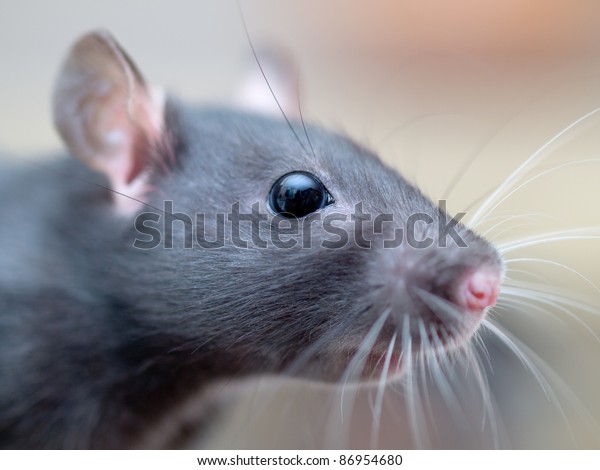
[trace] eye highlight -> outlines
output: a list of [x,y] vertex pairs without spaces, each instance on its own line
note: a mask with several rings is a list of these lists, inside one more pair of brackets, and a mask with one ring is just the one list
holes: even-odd
[[271,189],[269,197],[269,202],[272,210],[276,213],[289,218],[293,217],[300,218],[321,209],[334,202],[334,199],[321,182],[316,176],[307,172],[299,171],[286,174],[279,178],[274,184]]

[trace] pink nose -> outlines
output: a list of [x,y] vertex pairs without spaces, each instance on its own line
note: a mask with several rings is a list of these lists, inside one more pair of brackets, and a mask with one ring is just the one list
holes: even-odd
[[495,304],[497,298],[500,290],[500,279],[498,274],[492,271],[486,270],[477,270],[467,274],[459,285],[457,293],[457,304],[467,309],[480,311]]

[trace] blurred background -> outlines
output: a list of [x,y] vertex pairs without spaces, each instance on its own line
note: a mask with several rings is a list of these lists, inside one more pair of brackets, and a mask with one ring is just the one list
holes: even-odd
[[[245,0],[240,1],[252,41],[257,46],[286,50],[299,65],[302,110],[306,120],[343,132],[378,152],[384,160],[405,174],[435,200],[447,197],[450,212],[472,211],[474,207],[524,161],[568,125],[600,106],[600,3],[595,0],[488,0],[359,1],[355,0]],[[53,2],[0,0],[0,154],[2,158],[43,157],[62,147],[50,118],[50,93],[61,59],[76,37],[92,28],[107,28],[119,39],[149,80],[192,102],[229,103],[246,72],[255,66],[236,1],[229,0],[199,1],[61,1]],[[534,376],[508,348],[484,334],[490,353],[490,386],[496,402],[504,445],[520,448],[600,447],[600,376],[597,372],[600,328],[600,241],[591,238],[543,243],[509,252],[508,276],[520,283],[536,282],[551,292],[531,293],[515,303],[503,301],[493,315],[547,364],[542,368],[557,399],[544,392]],[[402,388],[386,389],[381,423],[373,431],[373,390],[358,392],[351,414],[342,420],[337,392],[308,384],[265,380],[249,385],[242,398],[229,400],[223,419],[197,445],[230,448],[408,447],[416,445],[408,425]],[[536,166],[523,173],[523,181],[533,179],[493,211],[494,218],[477,227],[498,244],[530,236],[599,226],[600,136],[600,117],[593,115],[548,145]],[[481,407],[475,398],[458,412],[465,415],[465,423],[456,423],[456,409],[448,411],[431,390],[435,417],[429,445],[441,447],[490,447],[489,426],[481,423]],[[460,398],[477,396],[468,383],[462,384],[457,370],[455,389]]]

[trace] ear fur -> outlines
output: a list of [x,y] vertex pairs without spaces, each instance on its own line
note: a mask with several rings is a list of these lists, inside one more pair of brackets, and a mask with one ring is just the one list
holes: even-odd
[[[75,43],[66,59],[55,85],[53,100],[53,113],[55,125],[72,154],[93,168],[106,174],[113,190],[138,198],[142,197],[147,188],[147,174],[151,165],[152,149],[161,139],[164,132],[164,93],[148,86],[134,63],[109,33],[97,30],[84,36]],[[131,206],[131,199],[116,196],[115,203],[123,207]]]

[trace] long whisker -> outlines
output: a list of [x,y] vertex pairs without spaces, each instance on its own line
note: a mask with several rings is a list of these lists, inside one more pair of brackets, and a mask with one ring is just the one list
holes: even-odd
[[431,402],[429,388],[427,380],[427,362],[426,360],[432,349],[429,344],[423,320],[418,318],[419,340],[419,353],[417,357],[418,361],[420,384],[422,388],[423,406],[425,413],[424,418],[432,421],[433,425],[432,430],[434,435],[438,436],[438,431]]
[[[336,433],[331,426],[331,420],[326,435],[326,441],[331,444],[334,443],[333,436],[337,437],[339,442],[346,445],[348,438],[349,417],[348,413],[352,413],[358,387],[354,386],[353,392],[348,397],[346,394],[347,387],[349,382],[363,371],[369,353],[372,349],[383,326],[391,313],[391,308],[388,308],[381,314],[373,324],[361,342],[358,349],[350,361],[340,379],[341,391],[335,395],[339,396],[340,407],[339,411],[342,424],[347,423],[342,432]],[[350,410],[347,414],[346,410]]]
[[[530,371],[538,383],[540,387],[550,402],[553,403],[561,415],[570,432],[573,441],[576,441],[574,433],[564,409],[560,401],[554,392],[552,387],[543,374],[539,369],[536,364],[542,360],[538,358],[536,362],[529,358],[533,353],[529,348],[527,348],[511,334],[490,321],[484,320],[483,325],[486,328],[505,344],[508,348],[520,361],[526,369]],[[529,355],[522,352],[521,349],[525,349]]]
[[540,294],[529,289],[514,287],[505,287],[503,291],[505,294],[519,298],[523,301],[529,301],[533,300],[552,307],[564,312],[567,316],[575,321],[580,325],[600,344],[600,338],[592,328],[576,314],[565,308],[555,299],[549,299],[546,297],[547,293]]
[[550,315],[552,319],[558,323],[564,328],[568,326],[559,315],[549,311],[543,306],[538,305],[529,298],[511,297],[507,295],[498,303],[497,308],[507,314],[518,312],[518,314],[528,314],[537,318],[534,312],[538,312],[545,316]]
[[397,334],[395,333],[391,340],[386,354],[382,372],[381,372],[377,390],[377,394],[374,407],[371,437],[371,448],[376,449],[378,446],[378,436],[381,420],[381,416],[384,393],[392,356],[396,340]]
[[[508,124],[512,122],[522,111],[517,112],[519,113],[509,115],[508,118],[503,119],[503,124],[500,131],[497,127],[498,126],[493,127],[494,131],[489,135],[485,136],[481,141],[480,145],[465,162],[456,174],[445,193],[447,196],[440,199],[447,199],[451,194],[458,183],[466,173],[468,169],[485,148],[492,142],[494,137],[499,134],[501,130],[508,128]],[[540,95],[527,104],[531,105],[540,99]]]
[[284,111],[263,69],[250,36],[240,0],[237,0],[237,4],[243,26],[248,42],[257,65],[274,100],[287,124],[304,152],[307,153],[305,146],[299,137]]
[[[492,212],[505,201],[521,189],[536,180],[548,174],[553,172],[564,168],[569,166],[578,165],[586,163],[596,163],[600,162],[600,159],[596,158],[592,159],[586,159],[574,161],[567,162],[553,167],[545,170],[533,176],[514,188],[502,197],[488,209],[487,214]],[[470,224],[476,224],[472,219]]]
[[547,277],[541,275],[525,269],[506,268],[505,271],[504,281],[505,285],[508,285],[515,280],[513,277],[514,274],[519,274],[526,275],[527,277],[535,279],[542,282],[547,283],[548,281]]
[[482,397],[484,412],[482,413],[481,428],[480,427],[482,433],[484,431],[486,424],[486,418],[489,418],[495,447],[499,448],[499,438],[497,430],[496,421],[489,384],[482,365],[475,349],[473,343],[469,343],[465,349],[465,355],[467,362],[470,366],[474,376]]
[[419,424],[418,416],[423,416],[423,413],[418,395],[415,394],[415,390],[416,384],[413,377],[414,371],[412,366],[413,358],[413,353],[412,338],[410,332],[410,315],[406,314],[403,319],[402,330],[402,341],[403,355],[406,359],[407,365],[407,371],[405,375],[405,395],[406,407],[408,414],[410,425],[411,433],[413,437],[415,447],[421,449],[425,448],[425,443],[430,441],[425,428],[422,428]]
[[523,366],[533,374],[540,387],[548,399],[560,407],[559,402],[547,381],[533,363],[529,359],[526,355],[521,352],[521,351],[504,330],[490,320],[484,319],[482,325],[504,343],[515,356],[519,359]]
[[497,245],[497,248],[503,255],[521,248],[549,243],[562,241],[585,240],[600,240],[600,227],[589,227],[576,229],[551,232],[543,235],[538,235],[522,238],[518,240],[504,243]]
[[531,166],[545,156],[545,152],[555,143],[595,115],[600,111],[600,107],[598,107],[574,121],[559,132],[532,154],[507,177],[477,210],[470,220],[471,226],[475,226],[479,223],[482,216],[486,214],[497,199],[501,195],[512,186],[514,182],[518,180],[526,171]]
[[[493,369],[490,355],[486,345],[482,338],[479,330],[474,333],[472,341],[479,347],[479,351],[483,354],[483,359],[477,354],[477,358],[480,363],[483,370],[486,370],[483,363],[485,359],[485,365],[491,370]],[[488,316],[491,316],[491,312],[488,312]]]
[[556,262],[556,261],[539,258],[511,258],[505,260],[505,265],[509,265],[513,263],[521,263],[525,262],[530,263],[540,263],[552,265],[559,267],[573,273],[583,280],[595,290],[600,293],[600,287],[597,285],[587,277],[582,274],[578,271],[562,263]]
[[585,312],[597,317],[600,313],[597,304],[597,300],[594,296],[589,298],[582,294],[578,294],[578,300],[572,299],[572,293],[567,290],[563,290],[553,287],[552,288],[534,283],[521,281],[512,280],[506,287],[520,288],[532,292],[542,293],[546,299],[555,301],[559,303]]
[[[488,239],[490,234],[497,228],[502,225],[504,225],[519,219],[526,219],[527,222],[529,222],[533,216],[539,216],[539,214],[528,212],[526,213],[520,213],[510,216],[503,216],[494,218],[492,217],[487,218],[486,221],[490,221],[493,219],[501,219],[496,223],[482,232],[480,232],[482,237]],[[510,225],[510,230],[514,229],[514,225]],[[493,234],[496,238],[500,236],[500,234]]]
[[296,95],[297,101],[297,105],[299,116],[303,130],[305,136],[310,148],[313,157],[317,158],[316,157],[315,151],[308,133],[303,116],[300,97],[300,79],[301,78],[297,77],[297,97]]
[[[437,385],[441,393],[442,398],[446,404],[450,412],[455,423],[461,423],[466,426],[465,416],[465,412],[452,387],[445,375],[444,370],[440,365],[438,361],[442,361],[442,365],[446,366],[449,369],[446,356],[442,354],[431,354],[428,362],[433,378]],[[431,325],[430,329],[434,343],[436,343],[437,349],[441,351],[443,347],[442,342],[435,328]]]
[[[515,349],[522,350],[531,358],[530,364],[536,363],[536,374],[544,375],[551,379],[568,401],[581,419],[586,424],[588,428],[596,437],[596,439],[600,439],[600,427],[596,421],[591,418],[591,413],[579,399],[576,395],[560,376],[538,355],[517,338],[509,332],[504,330],[498,325],[490,325],[490,323],[486,323],[486,329],[491,326],[495,329],[494,333],[499,332],[501,336],[496,335],[508,346],[510,342]],[[558,399],[555,394],[551,401],[556,405],[571,434],[573,440],[576,444],[576,439],[572,428],[564,410],[558,401]],[[549,385],[545,378],[544,379],[547,387]],[[508,347],[512,350],[512,346]],[[508,342],[504,341],[505,338]]]
[[356,366],[366,361],[369,353],[374,345],[378,335],[391,312],[391,308],[387,308],[373,324],[357,350],[342,376],[342,383],[347,384],[353,377],[356,372]]

